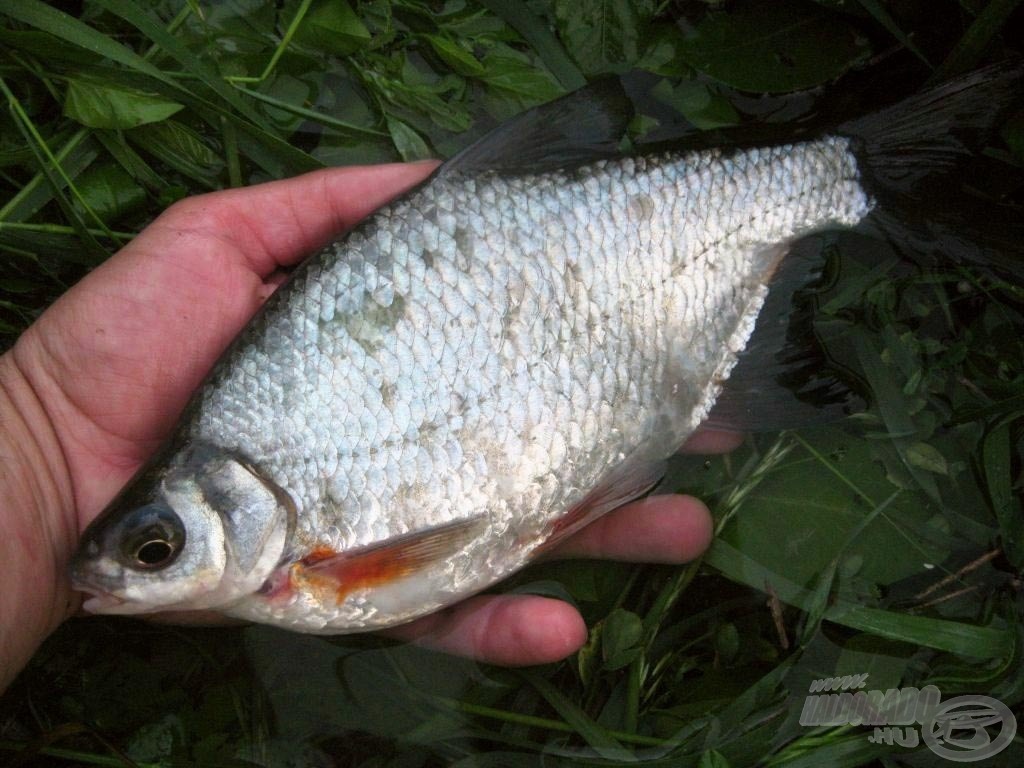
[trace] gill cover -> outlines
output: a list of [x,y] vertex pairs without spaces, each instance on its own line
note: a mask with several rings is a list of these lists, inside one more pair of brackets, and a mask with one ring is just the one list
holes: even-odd
[[149,471],[139,477],[83,535],[83,542],[72,564],[72,578],[75,588],[95,595],[84,606],[88,611],[108,613],[138,613],[161,609],[188,610],[223,606],[255,592],[279,562],[294,523],[295,511],[291,497],[244,458],[208,444],[195,444],[178,454],[164,471]]

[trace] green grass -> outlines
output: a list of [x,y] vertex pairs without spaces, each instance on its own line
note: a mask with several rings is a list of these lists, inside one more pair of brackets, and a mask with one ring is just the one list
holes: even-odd
[[[835,280],[817,297],[816,328],[835,360],[865,385],[870,403],[863,413],[830,427],[755,436],[729,457],[677,459],[667,483],[705,498],[717,515],[719,536],[702,562],[683,568],[581,562],[540,564],[501,588],[565,597],[580,606],[592,630],[587,647],[565,663],[521,671],[490,668],[368,638],[317,639],[262,627],[222,630],[168,628],[115,619],[70,623],[52,637],[0,703],[0,755],[27,765],[175,766],[537,766],[612,765],[641,761],[666,766],[903,765],[931,755],[868,741],[868,727],[801,727],[797,720],[812,679],[870,672],[869,688],[937,684],[945,695],[993,695],[1024,715],[1020,580],[1024,551],[1021,501],[1024,442],[1024,288],[997,275],[950,265],[925,269],[902,262],[883,244],[850,237],[822,243],[834,252]],[[0,330],[8,344],[49,302],[180,196],[295,174],[323,165],[449,155],[499,120],[608,72],[647,70],[658,107],[633,123],[638,137],[656,136],[684,118],[708,129],[781,107],[790,118],[817,103],[816,96],[786,97],[795,88],[854,93],[857,110],[1008,54],[1003,44],[1022,37],[1021,9],[1015,0],[894,4],[871,1],[739,3],[432,1],[320,2],[94,0],[50,6],[36,0],[0,0],[0,263]],[[1018,114],[982,159],[991,176],[985,190],[1019,213],[1024,177],[1024,119]]]

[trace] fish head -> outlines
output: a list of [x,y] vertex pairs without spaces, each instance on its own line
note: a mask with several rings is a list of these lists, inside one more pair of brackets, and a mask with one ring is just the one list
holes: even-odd
[[71,566],[73,587],[92,595],[83,605],[87,612],[133,614],[167,610],[217,609],[256,592],[272,574],[282,557],[295,521],[295,506],[289,494],[241,456],[203,444],[175,456],[166,467],[147,470],[134,481],[85,532]]

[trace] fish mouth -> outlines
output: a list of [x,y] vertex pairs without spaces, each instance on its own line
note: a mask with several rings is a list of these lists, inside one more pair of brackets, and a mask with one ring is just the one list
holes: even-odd
[[73,589],[82,593],[85,597],[81,607],[86,612],[96,614],[125,613],[135,612],[127,599],[118,596],[84,579],[73,573],[71,581]]
[[111,594],[91,586],[85,586],[75,585],[75,589],[86,594],[87,598],[81,606],[82,610],[90,614],[123,615],[131,615],[149,612],[153,610],[150,606]]
[[98,593],[90,589],[84,589],[76,587],[81,591],[85,592],[88,596],[82,605],[82,609],[90,613],[107,613],[124,612],[117,609],[125,605],[127,601],[121,598],[105,593]]

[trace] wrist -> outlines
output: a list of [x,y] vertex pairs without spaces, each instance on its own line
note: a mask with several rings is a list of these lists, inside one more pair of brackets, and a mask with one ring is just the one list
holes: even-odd
[[16,364],[11,353],[0,356],[0,579],[5,586],[0,591],[0,692],[29,658],[40,642],[74,610],[67,572],[68,562],[78,535],[69,478],[59,440],[45,409],[28,381]]

